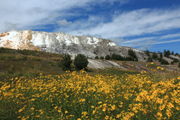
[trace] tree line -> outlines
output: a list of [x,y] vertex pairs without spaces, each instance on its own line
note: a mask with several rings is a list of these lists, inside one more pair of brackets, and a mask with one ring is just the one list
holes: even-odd
[[88,65],[88,61],[87,57],[81,54],[79,54],[74,58],[76,59],[72,60],[70,55],[68,54],[64,54],[61,61],[60,60],[60,65],[64,71],[66,71],[70,70],[71,72],[73,64],[76,70],[79,70],[86,69],[87,65]]
[[136,54],[133,50],[129,49],[131,50],[128,50],[128,57],[123,56],[118,54],[115,54],[115,53],[111,55],[106,55],[105,57],[101,56],[101,57],[96,56],[95,59],[99,59],[112,60],[126,61],[138,61],[138,58]]
[[[85,55],[79,54],[77,56],[76,55],[74,60],[72,60],[70,55],[68,54],[64,54],[60,63],[60,65],[64,71],[71,70],[74,68],[77,70],[82,70],[82,69],[86,70],[88,63],[88,59]],[[162,65],[177,64],[180,69],[180,61],[177,59],[171,56],[172,55],[176,56],[180,56],[178,53],[174,53],[173,51],[165,50],[162,52],[157,52],[159,53],[153,52],[151,52],[147,50],[145,53],[148,56],[147,61],[148,62],[159,61]],[[128,56],[126,57],[118,54],[106,55],[105,57],[101,56],[101,57],[96,56],[95,59],[100,59],[111,60],[128,61],[138,61],[138,58],[135,52],[131,49],[129,49],[128,52]],[[165,58],[164,60],[164,57],[172,59],[173,60],[170,64]]]
[[[153,62],[153,60],[159,61],[162,65],[176,64],[177,63],[178,63],[180,68],[180,61],[177,59],[171,56],[179,56],[180,58],[180,55],[178,53],[174,53],[174,51],[166,50],[165,50],[162,52],[156,52],[158,53],[154,52],[151,52],[147,50],[145,52],[148,57],[147,62]],[[170,63],[164,58],[168,58],[172,60],[172,62]]]

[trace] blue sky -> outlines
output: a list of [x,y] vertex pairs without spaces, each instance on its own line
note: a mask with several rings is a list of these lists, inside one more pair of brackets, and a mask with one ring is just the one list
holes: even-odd
[[148,49],[152,51],[162,51],[165,49],[169,49],[174,51],[180,53],[180,0],[97,0],[57,0],[12,0],[7,0],[0,3],[0,15],[2,16],[0,20],[0,32],[3,32],[13,30],[25,30],[29,29],[38,31],[59,32],[64,32],[75,35],[86,35],[100,37],[113,40],[119,45],[124,46],[128,46],[140,49]]

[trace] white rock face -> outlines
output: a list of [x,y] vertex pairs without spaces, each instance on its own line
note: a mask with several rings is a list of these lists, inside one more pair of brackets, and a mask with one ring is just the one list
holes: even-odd
[[97,60],[96,60],[90,59],[87,61],[89,62],[88,67],[90,68],[99,69],[112,68],[120,68],[125,69],[125,68],[116,63],[112,61]]
[[[73,36],[68,34],[62,33],[54,33],[42,32],[32,31],[26,30],[28,31],[13,31],[5,33],[0,34],[0,47],[2,47],[14,49],[21,49],[38,50],[47,51],[45,52],[60,53],[58,54],[66,53],[70,54],[74,56],[78,54],[83,54],[91,58],[93,58],[96,56],[104,56],[113,54],[113,53],[122,55],[123,56],[127,56],[129,48],[127,47],[122,47],[118,46],[113,42],[109,40],[102,39],[94,37],[84,36]],[[143,60],[143,56],[144,54],[140,51],[139,51],[135,49],[134,50],[139,58]]]

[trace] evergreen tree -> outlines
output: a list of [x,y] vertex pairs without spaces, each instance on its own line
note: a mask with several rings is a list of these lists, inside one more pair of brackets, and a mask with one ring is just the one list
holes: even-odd
[[104,57],[102,56],[99,58],[102,60],[104,60]]
[[88,64],[88,60],[87,57],[81,54],[79,54],[75,57],[74,62],[75,67],[77,70],[81,70],[86,68]]
[[152,56],[152,60],[153,59],[157,60],[158,58],[158,57],[157,53],[154,52]]
[[162,65],[169,65],[169,62],[164,59],[162,59],[161,62]]
[[60,67],[61,66],[63,70],[71,70],[71,62],[72,64],[71,56],[67,54],[63,55],[63,57],[60,63]]
[[164,50],[164,55],[165,57],[169,57],[171,54],[172,53],[168,50]]
[[97,57],[96,55],[95,59],[99,59],[98,55]]
[[133,50],[129,49],[128,51],[129,59],[133,61],[138,61],[138,59],[135,52]]
[[148,57],[147,62],[153,62],[152,58],[150,57]]
[[110,55],[106,55],[105,58],[106,60],[110,60],[111,59]]
[[161,52],[160,54],[160,59],[164,58],[163,57],[163,54]]
[[122,61],[126,59],[120,55],[114,54],[112,54],[111,58],[114,60],[122,60]]
[[149,50],[146,50],[145,53],[147,56],[150,56],[150,54]]

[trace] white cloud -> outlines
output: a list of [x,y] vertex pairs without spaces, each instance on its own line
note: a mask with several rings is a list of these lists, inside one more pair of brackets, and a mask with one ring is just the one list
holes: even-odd
[[174,39],[179,39],[180,37],[180,33],[176,33],[174,34],[160,35],[153,36],[149,37],[136,38],[136,39],[129,40],[125,40],[121,41],[121,43],[126,44],[132,44],[140,42],[142,42],[142,43],[146,41],[162,41],[162,42],[167,40],[170,39],[169,41],[174,40],[172,39],[176,40]]
[[121,42],[124,44],[128,44],[131,43],[129,44],[133,43],[142,42],[146,41],[153,40],[157,39],[159,37],[144,37],[142,38],[135,39],[131,40],[125,40]]
[[96,34],[100,35],[106,38],[119,38],[136,35],[140,35],[148,33],[154,33],[162,31],[176,28],[180,28],[180,9],[176,8],[178,9],[166,9],[168,10],[160,9],[144,9],[136,10],[128,12],[121,13],[118,15],[114,16],[113,20],[111,22],[105,23],[100,23],[99,25],[95,26],[91,26],[91,28],[85,29],[81,29],[73,31],[71,31],[71,33],[76,34],[80,33],[83,34],[92,34],[90,35]]
[[167,40],[169,41],[163,41],[150,43],[153,45],[162,44],[172,43],[176,42],[180,42],[180,39],[175,39],[177,40],[169,40],[171,41]]
[[[112,16],[91,16],[87,19],[80,19],[76,21],[72,22],[67,20],[66,17],[69,16],[81,15],[81,13],[73,13],[66,12],[72,8],[81,7],[86,8],[91,10],[90,4],[97,4],[105,2],[113,3],[118,1],[123,4],[130,0],[5,0],[1,1],[0,8],[0,32],[8,31],[13,29],[17,30],[30,29],[34,28],[38,29],[46,27],[42,25],[55,23],[59,25],[59,28],[54,31],[62,31],[70,33],[77,35],[92,35],[105,38],[109,38],[118,42],[131,45],[141,45],[158,44],[163,44],[163,39],[165,44],[169,42],[164,40],[165,39],[178,38],[180,34],[174,34],[158,37],[153,37],[137,39],[132,40],[128,41],[124,41],[120,38],[132,36],[137,35],[142,35],[148,33],[158,33],[162,31],[176,28],[180,28],[180,8],[168,9],[142,9],[130,11],[122,12],[117,11],[117,12],[111,14],[114,14],[112,18],[110,18]],[[112,19],[110,22],[105,21],[109,18]],[[172,39],[174,42],[179,40]]]
[[68,21],[65,19],[61,20],[60,20],[56,22],[59,26],[66,26],[72,24],[72,22]]
[[149,37],[143,37],[130,40],[123,40],[121,43],[120,41],[121,45],[122,45],[134,47],[144,48],[146,49],[152,47],[152,45],[163,44],[178,42],[180,42],[180,33],[173,33],[175,34],[171,33],[173,34],[162,35],[158,35]]
[[180,33],[175,33],[177,34],[168,34],[161,37],[161,39],[167,39],[176,38],[180,38]]
[[108,2],[113,3],[111,2],[119,1],[124,2],[128,0],[97,0],[99,1],[93,0],[1,0],[0,7],[0,32],[8,31],[12,29],[29,29],[35,26],[40,25],[47,24],[51,23],[55,21],[57,17],[62,16],[66,16],[65,13],[66,10],[71,9],[77,7],[81,7],[88,6],[89,3],[95,3]]

